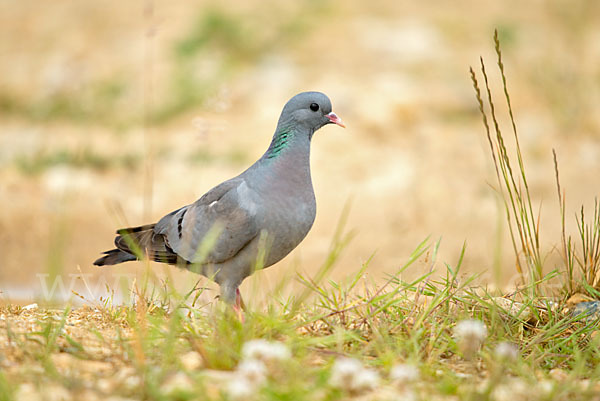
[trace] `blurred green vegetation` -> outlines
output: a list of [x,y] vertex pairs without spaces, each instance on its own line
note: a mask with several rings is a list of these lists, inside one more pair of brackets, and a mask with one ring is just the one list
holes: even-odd
[[119,102],[126,92],[127,86],[126,80],[118,76],[114,78],[93,83],[87,87],[74,89],[55,91],[39,98],[25,98],[9,92],[0,93],[0,114],[12,115],[34,121],[66,120],[83,123],[89,121],[111,123],[118,123],[124,120],[118,117],[119,109]]
[[[99,172],[122,168],[134,171],[140,167],[143,159],[141,155],[136,153],[112,154],[102,154],[90,148],[86,147],[78,150],[65,149],[41,150],[29,155],[21,154],[14,157],[14,164],[21,173],[33,176],[41,174],[51,168],[59,166],[66,166],[79,169],[84,168]],[[243,166],[253,161],[244,150],[239,148],[233,148],[222,153],[216,153],[203,149],[195,149],[186,156],[186,160],[192,164],[211,164],[218,160],[229,164]],[[169,152],[164,149],[157,153],[157,158],[170,158]]]
[[[327,2],[319,2],[312,0],[304,0],[292,11],[284,10],[280,13],[275,13],[276,3],[263,3],[250,13],[237,13],[218,6],[212,6],[205,9],[198,15],[186,34],[174,43],[172,51],[175,66],[171,81],[171,98],[154,110],[150,119],[154,122],[164,122],[203,102],[218,89],[219,85],[237,72],[254,64],[259,60],[273,51],[295,45],[314,22],[327,15]],[[204,59],[209,59],[213,64],[208,74],[198,75],[198,65]],[[273,20],[275,14],[280,17]]]
[[105,171],[111,168],[120,167],[131,169],[136,169],[139,165],[141,161],[141,157],[135,154],[113,155],[102,155],[89,148],[85,148],[75,152],[64,149],[55,150],[50,152],[44,151],[40,151],[32,155],[27,156],[23,155],[19,156],[15,159],[15,164],[19,170],[26,174],[33,175],[39,174],[52,167],[59,166],[69,166],[79,168],[87,168],[98,171]]
[[[142,110],[142,99],[136,104],[131,104],[135,90],[130,74],[120,71],[111,77],[85,83],[80,86],[55,89],[46,94],[38,96],[22,95],[6,90],[0,93],[0,114],[15,116],[33,121],[45,121],[64,120],[77,123],[92,123],[100,125],[125,126],[145,121],[154,124],[164,123],[195,107],[200,107],[231,76],[255,63],[266,55],[276,50],[292,46],[299,41],[312,24],[327,14],[327,1],[304,0],[291,6],[281,6],[274,2],[261,3],[258,7],[243,12],[225,8],[216,3],[200,9],[197,16],[180,37],[171,44],[170,75],[166,80],[165,94],[160,96],[147,113]],[[210,63],[210,68],[201,68],[202,63]]]

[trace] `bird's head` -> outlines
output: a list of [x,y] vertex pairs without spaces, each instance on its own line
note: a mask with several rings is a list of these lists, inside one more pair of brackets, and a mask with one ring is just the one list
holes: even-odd
[[291,123],[304,128],[312,135],[315,131],[327,124],[336,124],[342,127],[345,127],[341,119],[336,114],[332,112],[332,107],[330,99],[324,94],[319,92],[303,92],[291,98],[284,107],[279,122],[286,124]]

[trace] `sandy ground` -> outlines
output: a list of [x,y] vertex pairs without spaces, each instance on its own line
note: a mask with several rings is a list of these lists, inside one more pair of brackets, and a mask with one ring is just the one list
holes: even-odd
[[[487,60],[504,127],[509,130],[493,53],[492,30],[500,30],[511,94],[535,205],[541,205],[541,229],[548,270],[560,266],[553,255],[560,238],[551,148],[558,154],[570,221],[582,203],[589,207],[597,193],[597,173],[600,167],[600,119],[596,109],[600,92],[600,6],[594,1],[505,2],[443,1],[430,5],[407,2],[361,1],[298,2],[291,4],[249,2],[244,7],[235,2],[181,4],[125,2],[62,1],[40,12],[37,1],[5,3],[0,25],[0,300],[25,302],[45,298],[55,285],[57,299],[70,298],[70,286],[82,292],[84,277],[94,298],[103,292],[105,283],[120,292],[121,284],[143,276],[143,264],[132,263],[107,270],[90,265],[100,251],[110,248],[116,227],[147,223],[192,200],[223,180],[237,174],[261,155],[269,142],[282,105],[299,90],[319,90],[327,93],[348,128],[326,127],[313,140],[312,165],[318,212],[315,226],[301,246],[277,266],[258,274],[261,294],[295,271],[315,272],[325,258],[344,204],[351,203],[347,227],[356,233],[333,275],[342,279],[375,254],[368,270],[377,281],[403,264],[416,245],[428,236],[443,240],[438,260],[454,264],[466,240],[465,271],[482,273],[482,282],[507,284],[515,277],[514,260],[494,190],[495,176],[468,74],[469,65],[478,66],[480,54]],[[195,25],[214,10],[232,20],[219,34],[223,39],[200,49],[186,64],[200,82],[209,83],[206,96],[158,123],[148,120],[151,112],[181,95],[172,85],[180,65],[173,48],[193,34]],[[182,291],[189,290],[197,279],[189,273],[152,265],[161,279],[170,275]],[[67,111],[51,111],[67,98]],[[428,265],[420,263],[407,274],[417,274]],[[242,289],[248,293],[257,285],[247,284]]]

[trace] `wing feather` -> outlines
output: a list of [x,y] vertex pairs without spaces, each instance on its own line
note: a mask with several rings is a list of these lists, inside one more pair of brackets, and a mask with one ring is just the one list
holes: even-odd
[[157,223],[154,232],[165,236],[166,243],[178,256],[191,263],[223,263],[234,256],[257,236],[259,232],[256,221],[256,208],[253,199],[256,195],[247,185],[243,179],[238,177],[223,183],[208,192],[196,202],[177,210],[166,216]]

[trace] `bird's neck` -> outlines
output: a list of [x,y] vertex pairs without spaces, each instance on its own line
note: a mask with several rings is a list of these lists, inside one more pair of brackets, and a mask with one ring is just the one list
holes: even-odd
[[312,184],[310,170],[310,150],[311,134],[292,129],[281,129],[280,131],[279,126],[265,154],[255,164],[253,168],[264,171],[260,174],[262,184],[268,186],[285,184],[288,192],[293,188],[303,188],[308,187],[312,188]]
[[310,140],[312,136],[312,132],[303,132],[297,128],[293,128],[285,124],[279,124],[269,147],[263,156],[262,159],[274,161],[278,159],[284,159],[290,157],[296,158],[297,157],[305,157],[308,162],[310,150]]

